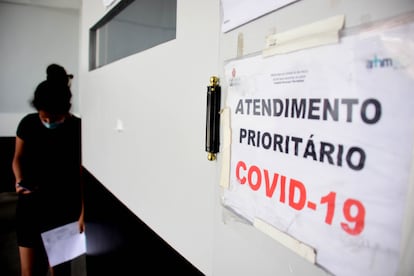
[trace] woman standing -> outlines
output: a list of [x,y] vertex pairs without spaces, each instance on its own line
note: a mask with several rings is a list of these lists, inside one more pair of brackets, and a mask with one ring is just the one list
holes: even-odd
[[[32,103],[37,112],[26,115],[20,122],[17,129],[13,169],[16,181],[16,191],[18,195],[18,200],[16,213],[17,219],[17,236],[21,266],[21,272],[23,276],[36,275],[46,275],[48,266],[47,258],[41,237],[42,232],[76,221],[79,221],[79,231],[84,232],[83,207],[83,193],[81,181],[81,119],[70,113],[71,101],[70,81],[73,76],[67,75],[64,68],[56,64],[52,64],[47,67],[47,79],[37,86]],[[66,275],[70,275],[70,264],[66,263],[52,270],[57,275],[59,270],[66,271]]]

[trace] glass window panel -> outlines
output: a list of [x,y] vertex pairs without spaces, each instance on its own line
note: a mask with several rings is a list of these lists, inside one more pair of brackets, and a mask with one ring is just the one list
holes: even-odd
[[123,0],[115,7],[99,22],[90,30],[90,68],[91,70],[105,65],[128,56],[148,49],[176,38],[176,12],[177,0]]

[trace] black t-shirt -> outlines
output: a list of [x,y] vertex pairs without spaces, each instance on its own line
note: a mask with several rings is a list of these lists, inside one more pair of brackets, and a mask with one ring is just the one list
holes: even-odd
[[81,155],[81,119],[72,115],[65,119],[64,123],[53,129],[46,128],[42,123],[37,112],[24,116],[19,125],[17,131],[17,136],[23,140],[24,144],[22,160],[22,174],[24,182],[32,187],[36,187],[35,192],[39,200],[41,210],[48,213],[52,212],[62,219],[67,215],[71,220],[75,216],[79,216],[81,203],[80,181]]

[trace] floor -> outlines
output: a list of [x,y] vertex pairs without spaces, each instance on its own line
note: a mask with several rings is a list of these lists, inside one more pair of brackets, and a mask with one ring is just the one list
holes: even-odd
[[19,267],[20,267],[17,243],[16,241],[15,226],[15,210],[16,202],[17,198],[16,193],[8,192],[1,192],[0,195],[0,260],[0,275],[9,276],[19,275]]

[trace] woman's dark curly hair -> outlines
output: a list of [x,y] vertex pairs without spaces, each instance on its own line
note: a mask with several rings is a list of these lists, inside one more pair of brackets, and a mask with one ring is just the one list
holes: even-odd
[[69,79],[73,78],[73,75],[68,75],[63,67],[56,64],[52,64],[47,67],[46,71],[47,75],[47,79],[39,84],[36,89],[34,95],[32,102],[32,104],[38,111],[41,110],[54,114],[64,114],[68,113],[71,107],[71,100],[72,94],[68,85]]
[[68,113],[71,107],[71,99],[72,95],[69,86],[65,85],[54,83],[48,80],[45,80],[38,85],[35,91],[33,101],[32,99],[32,104],[38,111],[41,110],[54,114],[64,114]]
[[67,74],[66,70],[61,66],[57,64],[51,64],[47,67],[46,71],[47,75],[47,80],[52,82],[55,83],[61,83],[67,85],[69,81],[69,80],[73,78],[73,75],[71,74]]

